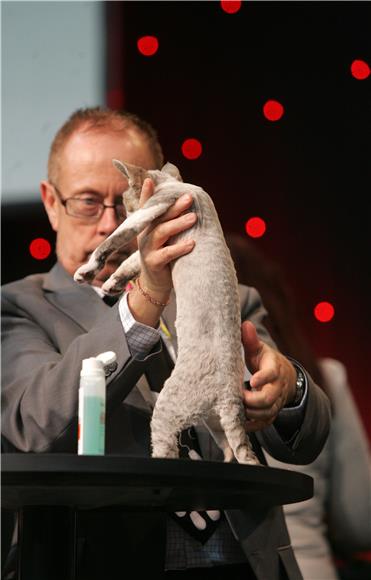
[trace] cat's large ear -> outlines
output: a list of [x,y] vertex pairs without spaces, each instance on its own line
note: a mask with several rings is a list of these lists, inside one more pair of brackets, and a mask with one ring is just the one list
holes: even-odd
[[143,168],[126,162],[122,162],[116,159],[113,159],[112,162],[115,167],[127,178],[130,185],[134,182],[142,181],[143,182],[146,177],[148,172]]
[[142,186],[145,178],[149,176],[148,171],[142,168],[128,163],[124,163],[116,159],[113,159],[112,162],[115,167],[128,179],[129,186],[133,191],[135,195],[139,198]]
[[115,167],[129,180],[130,179],[130,175],[128,171],[127,166],[119,160],[115,159],[113,159],[112,162]]
[[161,171],[171,176],[182,183],[183,180],[177,167],[173,164],[169,162],[168,162],[162,167]]

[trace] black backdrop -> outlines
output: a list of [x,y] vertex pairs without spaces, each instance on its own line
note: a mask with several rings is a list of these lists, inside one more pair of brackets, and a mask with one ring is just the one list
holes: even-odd
[[[108,3],[115,17],[111,31],[120,26],[125,43],[122,63],[108,53],[108,85],[110,89],[110,71],[122,70],[124,106],[146,117],[158,129],[167,159],[178,165],[185,180],[200,184],[212,195],[225,229],[243,233],[245,220],[254,215],[265,217],[268,227],[266,235],[254,242],[273,258],[281,261],[299,302],[304,329],[318,354],[338,358],[346,364],[354,392],[367,427],[371,426],[371,411],[367,363],[370,351],[370,288],[368,275],[370,259],[369,227],[371,107],[371,78],[361,81],[351,77],[350,66],[354,59],[364,59],[371,65],[371,11],[369,2],[254,2],[246,1],[238,13],[230,15],[220,10],[220,2],[138,2]],[[179,147],[186,137],[198,137],[203,145],[203,155],[195,161],[184,160]],[[321,300],[328,300],[335,305],[336,315],[329,324],[321,324],[313,318],[313,306]],[[276,99],[285,106],[285,115],[276,124],[268,121],[262,116],[262,106],[267,99]],[[136,48],[137,37],[154,34],[159,40],[159,50],[153,58],[143,57]]]

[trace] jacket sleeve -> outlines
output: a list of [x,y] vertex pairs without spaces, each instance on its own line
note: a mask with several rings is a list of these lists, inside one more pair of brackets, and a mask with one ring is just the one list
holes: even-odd
[[[318,455],[322,449],[327,439],[331,420],[330,403],[327,396],[320,387],[315,384],[309,374],[305,371],[307,382],[307,399],[302,415],[301,426],[289,441],[285,441],[274,424],[256,433],[257,438],[266,451],[276,459],[286,463],[297,464],[306,464],[312,462]],[[256,289],[249,287],[240,286],[241,314],[242,320],[249,320],[254,324],[261,339],[274,348],[277,348],[264,325],[264,319],[267,314],[266,310]],[[285,420],[290,420],[288,415],[279,413],[279,422],[284,431]]]
[[[39,452],[77,452],[77,425],[79,377],[82,359],[110,350],[117,354],[117,367],[107,379],[107,417],[136,384],[148,357],[139,362],[130,356],[117,306],[107,310],[105,319],[85,332],[72,321],[52,320],[55,312],[41,295],[23,296],[4,290],[2,294],[2,441],[3,451]],[[64,324],[64,345],[57,341],[58,332],[52,332],[59,324]]]

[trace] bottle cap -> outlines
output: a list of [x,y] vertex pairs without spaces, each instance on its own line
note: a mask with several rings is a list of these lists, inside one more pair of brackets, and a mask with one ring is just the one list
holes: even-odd
[[82,367],[81,371],[80,376],[92,375],[105,375],[105,369],[108,372],[110,366],[116,362],[117,358],[115,352],[111,351],[107,351],[96,356],[85,359],[83,359],[82,363]]
[[82,363],[82,367],[81,371],[80,376],[95,375],[103,375],[104,377],[104,369],[103,362],[95,357],[89,357],[91,358],[83,359]]
[[117,361],[116,353],[112,351],[108,351],[103,353],[102,353],[97,356],[96,359],[102,362],[104,366],[105,367],[112,364]]

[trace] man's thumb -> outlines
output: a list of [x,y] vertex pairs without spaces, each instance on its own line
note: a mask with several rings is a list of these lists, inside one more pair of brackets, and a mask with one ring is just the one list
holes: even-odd
[[154,193],[154,186],[153,182],[150,178],[146,178],[143,183],[139,202],[139,206],[142,207]]
[[261,342],[257,334],[255,326],[249,321],[245,321],[242,325],[241,331],[242,335],[242,340],[244,348],[246,361],[250,360],[250,359],[258,354],[261,346]]

